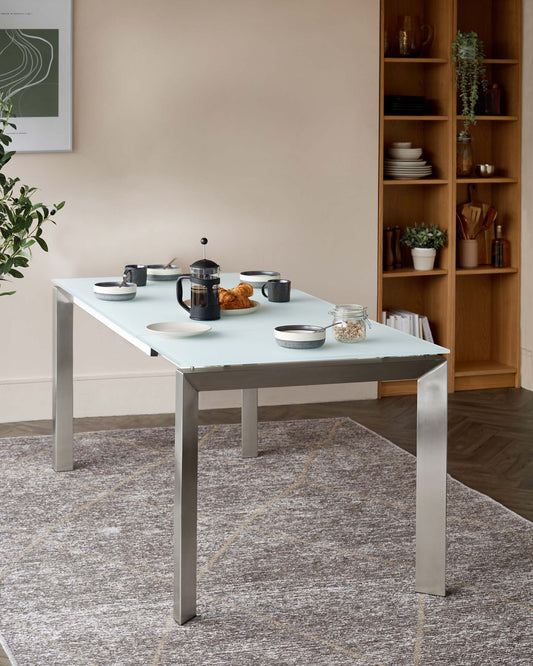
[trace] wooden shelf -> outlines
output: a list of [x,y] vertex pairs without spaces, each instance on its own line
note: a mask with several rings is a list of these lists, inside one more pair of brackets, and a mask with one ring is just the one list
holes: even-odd
[[449,116],[445,115],[385,115],[384,118],[385,121],[430,121],[443,122],[449,120]]
[[[492,121],[511,122],[519,121],[519,117],[514,115],[481,115],[474,117],[476,118],[476,122],[481,121]],[[464,116],[457,116],[457,120],[462,120]]]
[[456,182],[458,186],[463,183],[468,184],[472,183],[473,184],[498,184],[496,183],[502,184],[506,183],[511,184],[515,184],[519,182],[519,179],[517,178],[498,176],[483,178],[479,177],[457,177]]
[[410,267],[408,268],[401,268],[383,272],[383,278],[395,278],[418,277],[423,277],[438,276],[447,275],[448,273],[447,269],[436,268],[429,271],[425,271],[415,270]]
[[[434,38],[428,55],[445,57],[400,58],[380,56],[380,138],[378,298],[377,310],[400,308],[427,316],[436,343],[450,349],[448,383],[450,391],[520,386],[520,310],[522,126],[522,26],[523,0],[489,0],[482,2],[467,0],[381,0],[382,50],[387,36],[397,35],[398,14],[419,14],[423,23],[434,26]],[[484,43],[489,84],[496,81],[504,92],[504,115],[478,115],[470,130],[474,163],[491,163],[497,166],[496,174],[489,178],[456,176],[456,138],[463,127],[461,107],[457,105],[454,64],[451,57],[451,46],[459,29],[463,34],[474,30]],[[469,185],[472,196],[498,210],[497,223],[503,221],[503,236],[509,241],[511,268],[497,268],[485,264],[472,269],[456,268],[456,206],[468,200],[467,191]],[[437,224],[448,232],[448,245],[438,251],[437,268],[431,271],[414,271],[407,248],[401,247],[403,268],[384,271],[385,228],[399,226],[403,234],[407,226],[423,222]],[[424,159],[435,165],[434,173],[423,179],[398,180],[388,177],[384,167],[388,146],[404,140],[423,148]],[[432,102],[426,115],[395,115],[385,114],[385,96],[419,97]],[[416,393],[416,382],[394,382],[379,382],[379,396]],[[486,260],[486,242],[490,250],[491,235],[490,230],[481,237],[480,254]]]
[[405,57],[384,57],[384,63],[386,64],[390,63],[399,64],[446,64],[450,61],[445,58],[429,58],[411,57],[413,58]]
[[455,377],[465,377],[491,375],[516,374],[517,369],[515,368],[496,361],[486,360],[481,360],[477,361],[456,361],[455,368]]
[[515,267],[495,268],[491,266],[482,265],[475,268],[471,268],[467,269],[463,268],[459,268],[455,271],[457,276],[480,275],[490,275],[513,274],[517,273],[519,269]]
[[428,186],[431,185],[447,185],[449,180],[437,179],[425,179],[404,180],[384,179],[383,182],[384,185],[393,186],[399,186],[422,185]]

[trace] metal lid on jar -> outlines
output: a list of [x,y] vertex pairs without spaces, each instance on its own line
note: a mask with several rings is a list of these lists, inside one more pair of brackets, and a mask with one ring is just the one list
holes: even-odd
[[342,304],[340,305],[335,305],[335,306],[331,314],[347,316],[355,316],[359,315],[362,316],[366,316],[367,307],[357,304]]

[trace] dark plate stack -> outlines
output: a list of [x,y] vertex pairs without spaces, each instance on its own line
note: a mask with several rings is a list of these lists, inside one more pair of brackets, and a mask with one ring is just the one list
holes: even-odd
[[400,95],[396,96],[390,95],[385,95],[384,102],[384,109],[385,115],[429,115],[432,111],[430,101],[422,96],[412,96]]

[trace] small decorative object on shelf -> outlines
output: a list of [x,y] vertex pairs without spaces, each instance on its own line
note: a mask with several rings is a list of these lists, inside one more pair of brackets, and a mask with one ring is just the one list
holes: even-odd
[[500,87],[497,83],[493,83],[492,86],[485,90],[483,101],[483,113],[487,115],[501,115],[502,111],[502,92]]
[[462,176],[460,177],[468,176],[472,173],[473,163],[472,142],[472,138],[469,136],[460,134],[457,138],[457,155],[456,170],[457,176]]
[[404,235],[401,239],[402,244],[411,249],[413,260],[414,269],[427,271],[433,269],[436,254],[436,250],[445,246],[447,241],[447,232],[434,223],[427,227],[424,222],[419,226],[407,227]]
[[397,32],[398,42],[398,55],[401,57],[419,57],[425,48],[432,44],[434,33],[434,27],[428,24],[422,25],[419,16],[402,15],[398,17],[398,28]]
[[402,257],[400,241],[401,237],[401,229],[397,224],[394,228],[394,268],[402,268]]
[[384,251],[384,261],[385,271],[393,270],[394,266],[393,236],[393,231],[391,227],[386,227],[384,234],[385,238]]
[[492,266],[497,268],[510,267],[510,248],[509,241],[502,237],[502,225],[496,225],[496,235],[492,242],[491,263]]

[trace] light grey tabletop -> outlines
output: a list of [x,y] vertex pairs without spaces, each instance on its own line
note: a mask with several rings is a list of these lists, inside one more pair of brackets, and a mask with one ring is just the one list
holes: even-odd
[[[321,348],[306,350],[294,350],[280,347],[275,341],[274,330],[276,326],[290,324],[309,324],[325,326],[333,321],[330,312],[334,305],[293,288],[290,303],[270,303],[257,288],[252,298],[261,304],[253,313],[240,316],[228,316],[223,314],[219,320],[207,322],[212,328],[206,333],[195,337],[171,339],[146,330],[149,324],[170,321],[190,321],[189,315],[176,301],[176,282],[148,282],[147,286],[138,288],[136,298],[129,301],[110,302],[97,299],[93,292],[94,282],[121,279],[113,277],[54,279],[53,283],[72,296],[75,303],[147,353],[151,348],[180,368],[184,369],[316,361],[368,359],[433,355],[450,353],[447,349],[372,321],[365,340],[352,345],[336,341],[330,328],[325,343]],[[236,286],[240,282],[238,274],[222,274],[221,285],[227,288]]]

